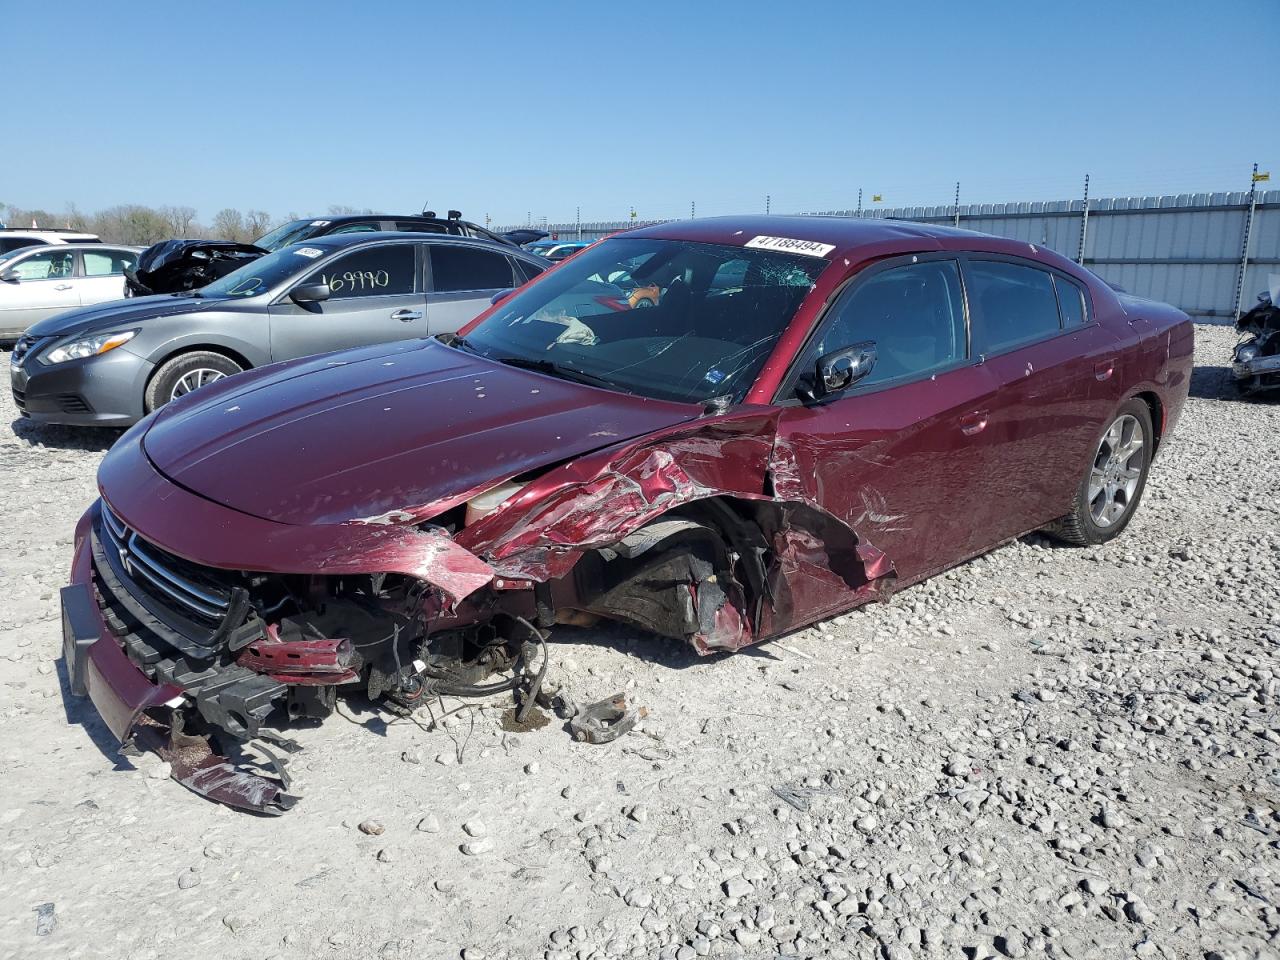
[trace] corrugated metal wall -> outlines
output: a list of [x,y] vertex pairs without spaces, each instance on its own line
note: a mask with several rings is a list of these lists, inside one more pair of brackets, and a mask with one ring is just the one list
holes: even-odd
[[[1198,319],[1228,321],[1233,317],[1249,194],[1241,193],[1186,194],[1155,197],[1090,199],[1083,262],[1105,279],[1136,294],[1172,303]],[[1080,253],[1083,200],[965,205],[959,207],[960,227],[1045,245],[1074,260]],[[1280,275],[1280,190],[1258,191],[1249,247],[1249,268],[1244,278],[1242,304],[1248,310],[1258,292],[1269,287],[1269,275]],[[950,224],[956,222],[955,206],[863,210],[861,216]],[[582,239],[593,239],[642,224],[626,221],[581,223]],[[578,224],[551,224],[546,228],[566,240],[578,236]],[[856,210],[836,210],[806,215],[856,216]]]

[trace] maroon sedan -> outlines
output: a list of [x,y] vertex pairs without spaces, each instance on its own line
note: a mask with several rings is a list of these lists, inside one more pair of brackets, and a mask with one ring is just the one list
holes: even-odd
[[280,783],[226,757],[287,719],[328,715],[339,691],[356,690],[408,710],[438,692],[478,693],[526,682],[551,626],[603,618],[635,625],[710,654],[778,636],[916,582],[1030,531],[1047,530],[1069,543],[1098,544],[1120,534],[1136,510],[1153,457],[1175,423],[1188,390],[1194,336],[1187,316],[1168,306],[1118,295],[1088,271],[1037,245],[933,226],[860,219],[743,217],[665,224],[598,242],[495,305],[459,334],[287,362],[232,378],[167,406],[141,422],[107,454],[99,474],[101,496],[78,524],[71,584],[63,591],[65,654],[73,692],[89,695],[117,737],[157,745],[187,787],[236,805],[275,812],[291,802]]

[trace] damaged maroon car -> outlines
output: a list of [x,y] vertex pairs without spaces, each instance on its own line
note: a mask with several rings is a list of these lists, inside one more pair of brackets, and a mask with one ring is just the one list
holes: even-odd
[[239,807],[276,813],[290,804],[277,733],[293,719],[326,717],[348,690],[408,711],[441,692],[468,695],[513,688],[532,698],[545,671],[545,637],[559,623],[620,620],[710,655],[782,635],[920,580],[1028,532],[1044,529],[1071,543],[1100,543],[1120,533],[1136,510],[1152,459],[1174,425],[1188,390],[1193,332],[1186,315],[1166,305],[1120,297],[1088,271],[1037,245],[938,227],[868,219],[733,218],[664,224],[603,240],[502,301],[455,336],[359,349],[267,367],[215,384],[144,419],[111,449],[99,470],[100,497],[78,525],[72,579],[62,593],[66,659],[72,692],[89,695],[116,737],[161,751],[188,788]]

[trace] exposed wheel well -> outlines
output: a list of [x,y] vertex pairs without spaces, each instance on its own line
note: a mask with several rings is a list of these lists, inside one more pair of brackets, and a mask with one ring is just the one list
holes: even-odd
[[1150,412],[1154,432],[1153,443],[1153,452],[1158,449],[1162,438],[1163,423],[1163,407],[1157,393],[1146,391],[1137,394],[1135,398],[1143,400]]

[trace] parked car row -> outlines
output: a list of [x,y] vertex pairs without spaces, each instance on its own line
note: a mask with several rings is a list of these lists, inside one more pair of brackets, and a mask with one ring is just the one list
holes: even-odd
[[452,210],[443,218],[428,210],[419,215],[401,216],[362,214],[290,221],[276,228],[249,244],[227,241],[184,239],[165,241],[146,248],[135,268],[127,273],[126,296],[142,296],[154,293],[172,293],[198,289],[256,258],[290,245],[324,236],[376,232],[408,232],[442,234],[488,240],[505,245],[513,241],[462,219],[460,211]]
[[[446,234],[372,232],[361,230],[313,237],[257,257],[197,290],[119,300],[119,273],[114,275],[115,301],[66,312],[35,323],[22,334],[11,355],[11,385],[18,410],[33,420],[80,425],[128,426],[169,401],[231,375],[266,364],[354,346],[417,338],[457,329],[480,313],[499,292],[520,286],[546,269],[547,262],[510,244]],[[25,256],[54,256],[68,271],[67,286],[95,281],[73,275],[80,265],[96,264],[95,255],[69,246]],[[72,288],[58,295],[76,295]]]

